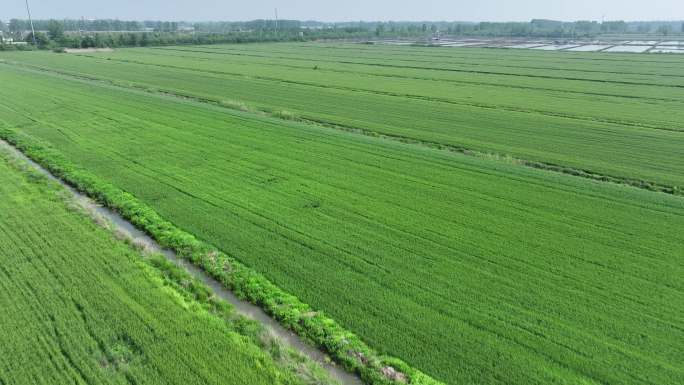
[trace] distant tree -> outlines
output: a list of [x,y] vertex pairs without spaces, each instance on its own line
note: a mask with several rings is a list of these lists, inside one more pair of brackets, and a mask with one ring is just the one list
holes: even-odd
[[62,23],[56,20],[49,20],[47,28],[48,32],[48,36],[53,40],[60,40],[64,35],[64,27]]
[[684,23],[682,23],[681,28],[681,32],[684,33]]
[[575,24],[575,28],[579,33],[588,34],[595,32],[598,30],[598,23],[597,23],[593,21],[577,21]]
[[563,27],[563,22],[559,21],[543,19],[534,19],[529,23],[533,29],[546,30],[556,30]]
[[141,28],[140,24],[136,21],[127,21],[125,27],[127,31],[139,31]]
[[646,23],[642,23],[637,26],[637,32],[642,33],[650,33],[652,28],[651,25]]
[[[50,43],[50,41],[49,37],[45,34],[41,32],[36,32],[36,41],[37,45],[39,48],[43,48],[47,47]],[[33,35],[34,34],[30,33],[26,35],[25,41],[29,43],[33,43]]]
[[112,28],[111,21],[109,20],[94,20],[91,25],[92,30],[97,31],[110,31]]
[[603,32],[616,33],[625,33],[627,30],[627,23],[623,21],[607,21],[602,23],[601,28]]
[[23,31],[27,30],[26,25],[27,25],[23,20],[15,19],[11,19],[10,22],[9,26],[10,32],[23,32]]
[[93,37],[89,35],[86,35],[81,41],[81,48],[90,48],[95,46],[95,43]]
[[132,46],[136,46],[140,45],[141,35],[142,34],[136,33],[129,33],[127,37],[127,43],[126,45]]
[[384,30],[384,25],[381,23],[380,23],[376,26],[376,30],[375,32],[376,36],[381,36],[383,34]]
[[662,25],[658,27],[657,32],[657,33],[665,36],[669,35],[672,31],[672,26],[670,25]]

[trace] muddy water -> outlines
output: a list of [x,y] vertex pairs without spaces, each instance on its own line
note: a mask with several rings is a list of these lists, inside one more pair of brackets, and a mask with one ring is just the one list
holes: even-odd
[[168,259],[211,288],[216,295],[233,305],[237,313],[257,321],[262,324],[269,333],[274,336],[285,345],[292,348],[315,361],[329,373],[331,377],[345,385],[361,385],[362,381],[358,377],[331,363],[327,362],[325,354],[320,350],[306,343],[297,335],[283,327],[259,307],[237,297],[220,283],[206,274],[199,268],[182,259],[172,250],[164,249],[150,237],[136,228],[132,224],[110,209],[103,207],[54,176],[41,166],[28,158],[22,153],[8,143],[0,139],[0,149],[6,149],[11,153],[24,160],[34,169],[60,184],[73,195],[75,201],[89,213],[94,216],[105,218],[111,223],[114,230],[151,251],[162,254]]

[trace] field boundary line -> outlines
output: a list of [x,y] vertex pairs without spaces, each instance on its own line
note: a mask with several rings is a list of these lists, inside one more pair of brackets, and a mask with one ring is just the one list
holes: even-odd
[[314,309],[278,287],[258,272],[239,262],[236,257],[227,254],[216,247],[175,226],[134,196],[71,162],[59,151],[37,139],[9,128],[0,128],[0,138],[51,173],[55,177],[99,203],[117,213],[153,239],[162,247],[175,251],[179,257],[200,268],[240,298],[259,306],[282,325],[325,351],[346,370],[359,376],[364,383],[371,385],[413,384],[418,385],[445,385],[398,358],[382,355],[370,347],[357,336],[320,311]]
[[[149,63],[134,60],[122,59],[108,59],[117,62],[183,70],[198,73],[204,73],[216,75],[223,75],[280,83],[290,84],[308,87],[364,93],[375,95],[392,97],[439,103],[491,110],[497,110],[528,114],[534,114],[552,117],[589,122],[594,122],[665,131],[672,132],[684,132],[684,129],[664,127],[628,121],[609,119],[604,119],[578,115],[566,114],[526,108],[517,108],[490,104],[461,102],[441,97],[433,97],[420,95],[342,86],[327,86],[319,84],[307,82],[282,79],[264,76],[253,76],[230,72],[222,71],[203,70],[180,66]],[[46,71],[54,71],[59,73],[59,71],[48,68],[35,66]],[[101,58],[85,55],[77,55],[94,59],[101,59]]]
[[663,184],[652,181],[600,173],[589,169],[582,169],[549,162],[537,161],[513,156],[509,154],[484,151],[462,146],[425,140],[362,128],[342,125],[321,119],[297,115],[283,111],[251,106],[237,101],[228,102],[210,98],[180,92],[176,90],[152,89],[145,86],[133,84],[124,84],[111,80],[49,69],[28,64],[23,67],[10,64],[23,70],[43,72],[56,76],[61,76],[90,84],[97,83],[101,86],[109,86],[118,89],[126,90],[190,101],[213,106],[228,110],[255,114],[285,121],[291,121],[373,137],[440,150],[481,158],[515,164],[526,167],[549,171],[592,180],[630,186],[636,188],[679,196],[684,196],[684,190],[682,186]]
[[[368,63],[340,60],[333,61],[329,60],[315,59],[311,58],[306,60],[313,62],[319,62],[336,63],[358,65],[365,65],[379,67],[413,69],[433,71],[456,72],[484,74],[491,75],[499,75],[523,77],[539,78],[561,80],[584,81],[590,82],[648,86],[672,88],[684,88],[684,85],[672,84],[661,84],[641,82],[634,82],[614,80],[588,79],[571,77],[544,75],[522,74],[488,71],[459,69],[451,68],[444,68],[426,67],[406,65],[373,63]],[[194,51],[182,50],[178,51],[216,54],[217,52],[204,51],[192,50]],[[256,56],[258,55],[237,54],[225,53],[237,56]],[[276,57],[274,58],[290,59],[286,57]],[[79,55],[82,56],[91,56],[89,55]],[[168,51],[173,49],[164,49]]]
[[651,191],[684,196],[684,191],[678,186],[662,184],[650,181],[598,173],[591,170],[570,167],[552,163],[525,159],[506,154],[476,150],[468,147],[446,144],[388,133],[348,126],[343,126],[321,120],[309,118],[300,118],[295,120],[302,122],[360,134],[410,144],[467,155],[474,157],[505,162],[542,170],[550,171],[597,181],[630,186]]
[[[678,74],[660,74],[637,72],[630,72],[620,73],[622,72],[588,69],[559,68],[553,67],[541,67],[505,64],[501,65],[496,65],[503,68],[511,68],[535,70],[564,71],[569,71],[589,73],[595,73],[617,75],[629,75],[683,78],[684,80],[684,75]],[[281,56],[270,56],[269,53],[273,53],[281,55],[287,55],[291,53],[280,51],[251,51],[229,50],[223,50],[219,47],[211,53],[222,54],[240,55],[265,58],[272,58],[288,60],[306,60],[293,57]],[[169,47],[148,47],[153,50],[168,51],[178,51],[208,53],[210,51],[201,51],[184,49],[180,49]],[[449,64],[467,65],[474,66],[482,63],[472,63],[448,60]],[[402,59],[400,60],[406,62],[425,63],[432,63],[430,61],[411,59]],[[363,57],[359,59],[377,60],[379,61],[383,59],[376,57]],[[333,55],[335,56],[325,56],[331,58],[347,58],[348,56]],[[450,57],[441,55],[439,56],[429,55],[430,57],[445,58]],[[245,52],[253,52],[265,54],[266,55],[258,55]],[[450,56],[451,59],[461,58],[456,56]],[[403,56],[398,54],[390,54],[393,56]],[[334,59],[329,61],[333,63],[338,59]],[[593,79],[586,79],[590,81]]]
[[[422,80],[459,84],[480,85],[495,87],[545,91],[561,93],[609,97],[616,98],[638,100],[648,100],[680,103],[684,100],[675,98],[664,98],[648,96],[638,96],[597,92],[590,92],[556,88],[515,85],[491,82],[461,80],[432,77],[426,76],[412,76],[396,74],[382,73],[377,73],[362,71],[343,70],[330,67],[319,68],[319,71],[361,75],[373,77],[379,77],[405,79]],[[308,69],[312,67],[308,66],[289,64],[259,63],[259,65],[283,68],[304,69]],[[194,59],[199,59],[196,57],[185,55],[174,55],[151,53],[147,54],[169,57],[174,57]],[[104,58],[95,56],[85,55],[74,55],[88,58],[104,60]],[[293,59],[282,59],[285,60],[295,60]],[[159,48],[153,48],[159,50]]]

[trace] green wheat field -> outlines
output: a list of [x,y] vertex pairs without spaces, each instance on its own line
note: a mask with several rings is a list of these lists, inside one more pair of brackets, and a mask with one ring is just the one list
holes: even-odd
[[[684,384],[684,58],[672,56],[386,46],[340,43],[290,43],[138,48],[89,53],[13,52],[0,53],[0,138],[38,145],[74,168],[125,191],[173,225],[211,245],[336,322],[381,354],[397,358],[445,384],[570,385]],[[171,297],[131,251],[63,208],[50,192],[0,163],[1,297],[0,348],[11,337],[27,352],[64,357],[58,361],[25,358],[34,365],[17,367],[0,357],[0,373],[20,371],[35,378],[62,381],[77,375],[92,384],[118,368],[95,365],[121,349],[138,384],[157,374],[136,371],[136,365],[153,367],[178,384],[189,365],[209,383],[226,369],[251,384],[297,381],[252,343],[223,329],[231,327]],[[36,236],[50,246],[49,258],[37,258],[31,245]],[[156,334],[166,336],[163,344],[147,349],[145,341]],[[97,243],[98,255],[82,253],[83,243]],[[181,344],[190,349],[181,359],[169,357]],[[263,372],[245,363],[261,354]],[[78,364],[79,373],[61,369]],[[22,334],[7,335],[23,324]]]

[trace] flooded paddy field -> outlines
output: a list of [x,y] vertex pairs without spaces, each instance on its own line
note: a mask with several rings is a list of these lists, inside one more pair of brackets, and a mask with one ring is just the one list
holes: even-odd
[[634,45],[618,45],[616,46],[610,47],[604,50],[604,52],[617,52],[630,53],[628,52],[635,53],[641,53],[646,52],[653,48],[652,46]]
[[550,45],[543,45],[534,47],[533,49],[546,50],[553,51],[564,50],[577,47],[580,46],[577,44],[554,44]]
[[585,44],[587,45],[582,45],[572,48],[568,49],[568,51],[585,52],[597,52],[605,50],[612,47],[610,45],[590,44]]
[[677,49],[673,47],[667,47],[669,48],[663,47],[657,47],[652,50],[648,52],[653,53],[658,53],[679,54],[684,54],[684,49]]
[[436,39],[416,41],[406,40],[388,40],[376,41],[372,43],[395,45],[409,45],[451,47],[492,48],[521,49],[531,49],[547,51],[603,52],[612,53],[679,53],[676,48],[684,46],[684,41],[670,40],[665,41],[655,40],[634,40],[630,41],[620,40],[611,41],[595,40],[574,40],[566,39],[562,40],[540,39],[529,40],[519,39],[484,38],[480,39],[461,39],[442,38]]

